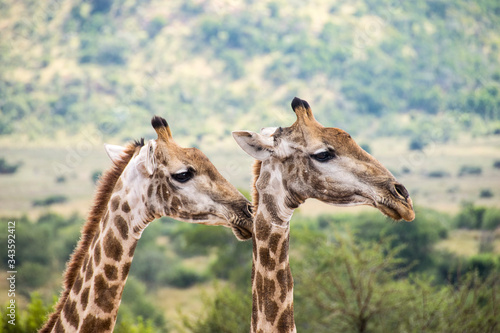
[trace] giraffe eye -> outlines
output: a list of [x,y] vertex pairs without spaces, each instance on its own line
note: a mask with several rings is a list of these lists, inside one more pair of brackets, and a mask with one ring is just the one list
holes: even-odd
[[320,162],[326,162],[334,158],[335,158],[335,154],[333,151],[327,150],[329,151],[324,151],[311,155],[311,157]]
[[184,183],[188,181],[193,178],[194,175],[192,171],[190,170],[182,172],[179,173],[173,174],[172,173],[172,178],[177,181],[181,183]]

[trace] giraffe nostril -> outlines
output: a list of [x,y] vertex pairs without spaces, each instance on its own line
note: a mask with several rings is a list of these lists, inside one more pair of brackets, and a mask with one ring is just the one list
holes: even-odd
[[400,196],[404,198],[405,200],[408,199],[409,195],[409,193],[405,187],[401,184],[398,183],[394,185],[395,192]]

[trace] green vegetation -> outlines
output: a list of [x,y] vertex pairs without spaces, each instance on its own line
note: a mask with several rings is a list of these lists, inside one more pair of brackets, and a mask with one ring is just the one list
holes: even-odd
[[55,204],[61,203],[65,203],[67,201],[67,197],[64,195],[52,195],[42,199],[38,199],[33,201],[33,206],[49,206]]
[[7,162],[5,158],[0,158],[0,174],[12,174],[16,172],[18,168],[23,164],[19,162],[15,164],[11,164]]
[[[159,13],[157,5],[149,2],[93,1],[73,4],[69,7],[47,1],[3,2],[0,78],[1,111],[0,136],[9,136],[21,130],[32,142],[40,137],[53,137],[61,130],[72,136],[91,126],[103,134],[130,137],[130,128],[135,128],[134,134],[142,135],[149,126],[148,119],[152,113],[162,112],[175,118],[175,131],[196,138],[194,144],[224,137],[238,120],[249,114],[258,114],[261,119],[275,120],[278,110],[288,113],[287,105],[295,94],[312,101],[318,117],[326,124],[342,124],[352,132],[371,122],[392,123],[379,129],[375,135],[404,135],[411,138],[410,149],[422,149],[430,142],[445,142],[462,130],[480,134],[492,133],[500,120],[500,78],[498,57],[493,56],[499,49],[497,3],[493,0],[475,2],[457,1],[452,5],[434,1],[391,2],[385,1],[338,2],[334,4],[291,3],[280,0],[235,3],[226,7],[215,0],[175,2]],[[412,123],[393,121],[402,115],[412,115]],[[216,131],[210,124],[218,124]]]
[[[292,124],[294,117],[288,105],[295,95],[308,100],[323,125],[340,127],[361,140],[363,149],[377,156],[384,138],[392,135],[388,166],[407,181],[413,198],[447,207],[479,196],[482,202],[494,202],[500,160],[487,154],[497,150],[500,130],[500,6],[496,0],[466,1],[385,1],[289,2],[282,0],[243,1],[195,0],[170,2],[101,0],[76,2],[0,0],[0,140],[8,155],[0,159],[1,184],[8,202],[1,207],[20,216],[29,209],[31,218],[22,216],[16,219],[19,297],[27,306],[20,307],[17,327],[6,325],[3,311],[0,332],[34,332],[60,292],[61,273],[78,239],[83,218],[77,214],[68,217],[46,212],[62,203],[66,213],[88,196],[86,185],[96,181],[104,164],[82,158],[108,138],[115,143],[154,134],[148,121],[153,113],[165,116],[183,145],[212,149],[213,157],[232,159],[236,155],[218,150],[229,141],[232,129]],[[485,332],[498,330],[498,285],[500,265],[497,230],[500,226],[500,209],[465,203],[454,216],[419,207],[415,223],[391,223],[377,212],[309,218],[298,214],[292,219],[292,267],[296,284],[296,317],[299,331],[330,332],[337,331]],[[229,229],[183,224],[165,218],[150,224],[139,242],[118,317],[117,332],[163,332],[174,329],[157,296],[160,291],[216,285],[216,294],[205,297],[203,314],[183,309],[185,330],[196,332],[248,332],[250,309],[251,242],[237,242]],[[466,256],[453,249],[467,247],[453,239],[458,233],[474,240]],[[233,181],[243,182],[234,165],[222,165]],[[475,154],[467,142],[472,137],[477,146],[489,139],[487,147]],[[49,144],[56,153],[47,158],[37,147]],[[466,163],[452,158],[471,154]],[[13,193],[15,188],[30,188],[30,192]],[[440,159],[443,146],[448,160]]]
[[469,175],[478,175],[482,174],[482,168],[478,166],[462,165],[458,174],[459,178],[460,176]]
[[[322,216],[313,219],[295,215],[292,222],[291,264],[295,280],[297,325],[303,331],[327,332],[329,327],[338,327],[339,331],[359,332],[366,331],[409,330],[414,324],[417,331],[441,332],[446,325],[459,332],[459,325],[466,325],[472,331],[487,331],[499,324],[494,311],[495,297],[499,297],[500,258],[494,249],[497,241],[491,232],[485,232],[475,255],[466,258],[436,248],[436,243],[447,239],[455,227],[490,230],[500,227],[500,210],[467,204],[453,217],[428,209],[417,208],[417,219],[411,223],[392,223],[377,212],[354,215]],[[248,330],[251,307],[250,277],[251,273],[251,242],[238,242],[229,229],[179,223],[166,218],[154,222],[145,230],[137,248],[119,312],[117,330],[121,332],[164,331],[168,328],[168,320],[154,301],[157,290],[166,287],[185,288],[208,282],[226,281],[217,287],[214,297],[204,297],[204,311],[194,319],[187,309],[180,309],[184,315],[184,327],[194,332],[236,332]],[[19,322],[33,322],[35,326],[40,324],[60,290],[52,281],[59,279],[70,254],[76,244],[83,221],[77,214],[67,219],[49,212],[34,222],[25,217],[16,219],[16,232],[21,235],[16,242],[19,285],[23,286],[20,296],[31,299],[30,306],[18,312]],[[196,265],[189,264],[190,260],[197,258]],[[4,237],[5,230],[0,230],[0,237]]]

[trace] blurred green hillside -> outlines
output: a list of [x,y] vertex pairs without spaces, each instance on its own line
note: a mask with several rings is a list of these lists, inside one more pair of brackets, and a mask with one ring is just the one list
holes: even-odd
[[233,0],[145,1],[107,0],[67,1],[1,1],[0,5],[0,91],[1,101],[0,135],[14,137],[22,142],[36,142],[43,138],[55,138],[62,133],[73,137],[92,127],[106,137],[115,136],[125,139],[149,135],[149,119],[152,114],[163,115],[174,124],[177,135],[189,136],[189,144],[199,145],[227,137],[230,131],[256,123],[268,126],[290,124],[294,119],[288,105],[295,94],[309,101],[320,121],[347,129],[353,134],[368,130],[372,136],[401,135],[412,138],[417,146],[432,140],[445,141],[457,135],[457,129],[482,134],[500,129],[500,53],[500,5],[496,0],[468,1],[307,1],[237,1]]
[[[67,0],[0,0],[0,225],[16,220],[19,295],[18,327],[0,321],[0,332],[34,332],[41,324],[60,291],[62,271],[76,243],[91,202],[96,180],[111,163],[102,148],[104,142],[118,144],[141,137],[154,138],[150,117],[156,113],[169,120],[175,139],[182,145],[200,147],[225,177],[248,195],[251,159],[236,146],[229,132],[238,129],[258,130],[262,127],[291,125],[295,118],[289,104],[295,95],[308,101],[321,124],[339,127],[351,133],[360,145],[384,164],[409,190],[416,208],[415,222],[394,224],[370,207],[335,208],[311,199],[298,209],[292,220],[291,263],[295,281],[297,328],[303,332],[360,332],[362,327],[371,332],[497,332],[500,324],[498,314],[500,255],[500,3],[496,0],[339,1],[229,0]],[[115,332],[248,332],[251,308],[251,242],[237,242],[229,229],[186,224],[164,218],[151,224],[140,241],[124,295]],[[7,303],[6,269],[0,267],[0,306]],[[0,230],[0,242],[7,238],[6,228]]]

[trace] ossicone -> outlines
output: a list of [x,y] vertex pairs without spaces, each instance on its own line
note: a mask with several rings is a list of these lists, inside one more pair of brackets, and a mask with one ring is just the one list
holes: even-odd
[[155,115],[152,119],[151,122],[152,126],[155,130],[157,133],[159,141],[160,140],[167,141],[172,138],[172,135],[169,126],[167,122],[164,118]]
[[314,116],[313,116],[311,108],[307,101],[301,99],[295,96],[291,103],[291,106],[293,110],[296,114],[298,120],[301,121],[306,121],[315,120]]

